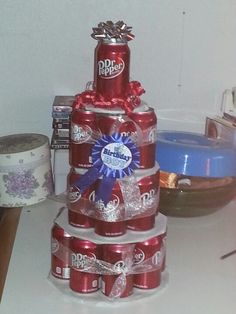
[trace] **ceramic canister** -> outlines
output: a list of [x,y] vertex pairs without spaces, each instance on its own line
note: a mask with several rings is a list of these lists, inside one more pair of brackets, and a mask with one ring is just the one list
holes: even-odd
[[21,207],[38,203],[46,199],[47,196],[53,192],[53,185],[51,165],[49,140],[46,136],[39,134],[26,133],[24,134],[16,134],[0,137],[0,206],[5,207]]

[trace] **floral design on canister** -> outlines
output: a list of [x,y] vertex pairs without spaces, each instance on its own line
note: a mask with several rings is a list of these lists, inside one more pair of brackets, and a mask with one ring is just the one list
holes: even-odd
[[6,193],[14,197],[18,197],[22,199],[27,198],[25,199],[30,199],[35,193],[35,189],[39,188],[39,184],[36,178],[34,177],[33,172],[30,168],[29,170],[25,170],[18,172],[10,172],[6,175],[3,175],[3,180],[5,184],[6,189]]

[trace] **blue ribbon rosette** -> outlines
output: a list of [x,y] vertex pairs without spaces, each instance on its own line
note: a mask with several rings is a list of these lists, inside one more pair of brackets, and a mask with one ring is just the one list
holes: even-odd
[[105,135],[96,141],[92,149],[92,159],[93,165],[84,175],[80,177],[76,183],[76,185],[79,189],[81,194],[101,176],[102,178],[100,185],[96,194],[95,201],[103,202],[105,206],[109,202],[116,179],[120,179],[126,176],[130,176],[139,165],[140,159],[140,154],[136,145],[129,136],[124,136],[119,133],[114,133],[111,135]]

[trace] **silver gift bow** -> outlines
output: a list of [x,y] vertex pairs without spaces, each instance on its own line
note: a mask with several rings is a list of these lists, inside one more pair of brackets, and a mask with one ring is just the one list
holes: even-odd
[[122,41],[126,41],[124,42],[131,40],[135,37],[131,32],[132,28],[122,21],[117,21],[119,22],[113,23],[112,21],[109,21],[105,22],[99,22],[98,27],[94,27],[93,29],[93,33],[91,34],[92,38],[96,39],[97,40],[105,40],[105,39],[109,40]]

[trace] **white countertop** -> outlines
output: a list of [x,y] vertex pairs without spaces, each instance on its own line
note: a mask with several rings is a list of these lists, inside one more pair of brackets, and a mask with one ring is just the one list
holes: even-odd
[[0,307],[0,314],[48,314],[55,313],[87,314],[100,313],[105,314],[132,313],[139,314],[143,313],[148,314],[156,313],[161,314],[236,314],[236,254],[221,261],[220,257],[224,254],[236,249],[236,201],[232,201],[229,205],[212,215],[196,218],[168,218],[167,261],[169,279],[165,287],[148,297],[121,303],[101,302],[97,303],[84,301],[80,298],[65,295],[51,283],[47,277],[50,269],[50,230],[54,219],[61,204],[48,200],[40,204],[29,207],[23,209],[18,228],[12,256],[9,267],[6,283]]

